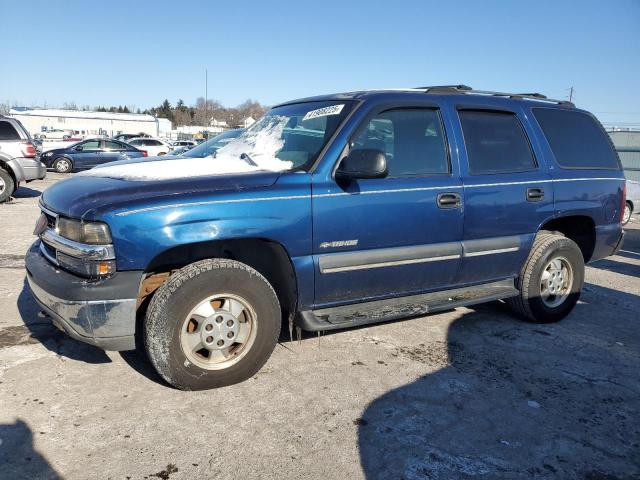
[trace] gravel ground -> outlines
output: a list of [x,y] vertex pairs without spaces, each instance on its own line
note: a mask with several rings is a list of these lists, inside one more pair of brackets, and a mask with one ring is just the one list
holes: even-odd
[[18,189],[15,201],[0,206],[0,478],[137,479],[245,478],[390,479],[461,479],[470,478],[622,480],[640,478],[640,224],[637,215],[629,227],[623,253],[587,267],[585,290],[580,303],[568,318],[556,325],[530,325],[517,320],[499,303],[459,309],[426,317],[304,338],[299,343],[282,338],[269,362],[254,378],[236,386],[204,392],[181,392],[168,387],[155,373],[143,354],[105,352],[67,338],[40,315],[25,283],[22,257],[32,240],[39,192],[61,177],[50,173],[47,179]]

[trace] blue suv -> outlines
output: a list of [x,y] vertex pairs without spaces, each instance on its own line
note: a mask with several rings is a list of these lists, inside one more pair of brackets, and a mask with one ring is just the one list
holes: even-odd
[[50,187],[41,195],[42,214],[34,231],[39,237],[26,256],[27,278],[38,303],[72,337],[105,349],[127,350],[143,344],[154,367],[169,384],[182,389],[203,389],[234,384],[250,377],[265,363],[277,343],[282,325],[312,331],[331,330],[418,315],[502,298],[527,322],[555,322],[566,316],[576,304],[584,282],[584,264],[613,254],[621,247],[625,181],[618,158],[602,126],[590,113],[542,95],[477,91],[461,85],[404,90],[356,92],[308,98],[280,104],[211,157],[126,160],[96,168]]

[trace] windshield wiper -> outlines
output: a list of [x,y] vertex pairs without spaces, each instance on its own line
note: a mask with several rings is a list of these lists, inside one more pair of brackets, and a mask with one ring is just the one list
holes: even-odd
[[249,165],[257,167],[258,165],[257,163],[252,160],[250,156],[246,153],[242,153],[240,156],[240,159],[245,160]]

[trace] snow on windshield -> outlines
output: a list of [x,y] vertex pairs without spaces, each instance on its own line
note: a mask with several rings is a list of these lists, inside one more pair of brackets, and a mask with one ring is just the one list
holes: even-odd
[[[138,162],[113,165],[106,164],[80,173],[77,175],[104,177],[134,181],[166,180],[171,179],[253,172],[258,171],[285,171],[293,168],[293,162],[280,160],[275,156],[282,148],[284,144],[283,131],[289,120],[288,116],[268,115],[262,118],[240,136],[218,150],[215,155],[202,158],[189,158],[185,157],[172,159]],[[247,154],[249,158],[241,158],[242,154]]]

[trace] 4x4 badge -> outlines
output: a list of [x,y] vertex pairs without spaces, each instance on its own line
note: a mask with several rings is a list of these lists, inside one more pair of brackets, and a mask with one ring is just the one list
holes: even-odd
[[330,248],[334,248],[350,246],[356,246],[358,243],[358,239],[353,239],[355,240],[344,240],[328,242],[323,242],[319,245],[321,249]]

